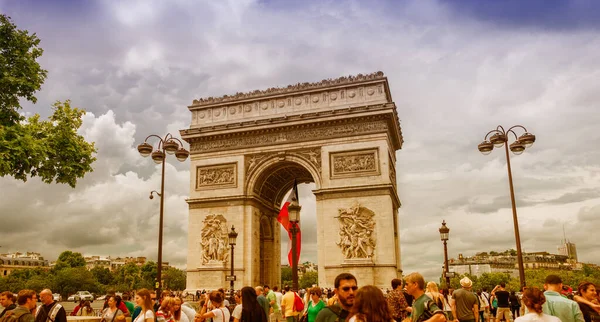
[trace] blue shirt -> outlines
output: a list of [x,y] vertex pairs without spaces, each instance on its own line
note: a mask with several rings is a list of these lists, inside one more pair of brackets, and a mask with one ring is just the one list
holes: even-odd
[[555,316],[559,318],[563,322],[584,322],[583,314],[576,302],[566,298],[562,296],[557,292],[553,291],[545,291],[544,295],[546,298],[546,302],[542,305],[543,313]]

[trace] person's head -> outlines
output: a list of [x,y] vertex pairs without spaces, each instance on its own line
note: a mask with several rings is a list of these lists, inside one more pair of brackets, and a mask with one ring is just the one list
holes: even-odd
[[356,292],[358,288],[356,279],[353,274],[347,273],[342,273],[337,276],[334,281],[335,293],[340,303],[344,308],[349,309],[353,306]]
[[256,291],[254,288],[247,286],[248,287],[243,287],[241,290],[241,296],[243,305],[244,305],[252,303],[257,302],[257,296]]
[[417,297],[416,295],[420,295],[424,290],[425,286],[425,281],[423,277],[420,273],[416,272],[410,274],[405,277],[406,285],[406,291],[411,295]]
[[321,295],[322,297],[322,292],[321,288],[317,287],[313,287],[309,289],[309,294],[313,303],[318,303],[320,300]]
[[1,305],[5,308],[6,308],[11,305],[14,304],[15,300],[14,294],[13,293],[9,291],[5,291],[5,292],[0,293],[0,305]]
[[426,287],[426,291],[432,293],[439,293],[437,284],[435,282],[431,281],[429,282],[428,282]]
[[37,302],[37,296],[35,291],[27,289],[26,289],[19,291],[17,298],[17,304],[21,306],[23,306],[30,310],[36,308]]
[[286,293],[287,292],[291,290],[290,289],[289,285],[285,285],[284,289]]
[[403,283],[401,279],[394,278],[396,279],[392,279],[391,284],[393,290],[394,288],[394,290],[398,288],[402,289]]
[[181,317],[181,306],[183,302],[183,300],[179,297],[173,297],[173,315],[176,321],[179,321]]
[[40,298],[42,303],[46,305],[51,303],[53,302],[53,298],[52,293],[50,289],[43,289],[39,294]]
[[560,293],[562,290],[562,280],[559,276],[551,274],[547,276],[545,280],[544,287],[546,290],[555,291]]
[[591,301],[597,298],[597,291],[595,286],[592,282],[582,281],[578,286],[578,291],[580,295],[586,299],[586,300]]
[[241,304],[241,291],[239,290],[234,292],[234,299],[236,303],[237,304]]
[[270,289],[271,288],[267,285],[265,285],[263,286],[264,292],[265,293],[269,293]]
[[542,291],[536,287],[528,287],[523,293],[522,300],[526,307],[530,310],[540,314],[542,313],[542,306],[546,300],[544,295]]
[[372,285],[366,285],[357,290],[355,300],[350,312],[351,315],[357,315],[358,320],[373,322],[388,322],[393,320],[386,300],[382,292],[379,288]]
[[515,296],[516,295],[515,291],[511,291],[510,294],[511,296]]
[[85,300],[87,301],[83,301],[83,302],[80,307],[82,308],[80,309],[87,308],[88,312],[94,309],[91,306],[91,304],[89,300]]
[[150,291],[150,296],[152,301],[155,301],[157,297],[156,296],[156,292],[154,291]]
[[472,281],[467,277],[466,276],[460,280],[461,287],[465,289],[471,289],[472,285]]
[[150,291],[146,289],[141,289],[136,292],[135,301],[138,306],[142,307],[144,313],[147,310],[152,309],[153,305],[153,300],[152,300]]
[[256,288],[255,286],[256,295],[259,296],[263,294],[264,290],[262,286],[257,286]]
[[109,295],[107,300],[108,306],[112,309],[116,308],[118,305],[116,296],[112,295]]
[[171,313],[173,312],[174,304],[174,300],[172,297],[168,296],[167,296],[163,298],[160,306],[160,310],[166,313]]
[[278,286],[274,286],[273,289],[274,292],[277,292],[278,290]]
[[218,308],[219,307],[220,307],[224,300],[224,294],[218,291],[213,291],[209,293],[209,299],[213,305],[214,306]]

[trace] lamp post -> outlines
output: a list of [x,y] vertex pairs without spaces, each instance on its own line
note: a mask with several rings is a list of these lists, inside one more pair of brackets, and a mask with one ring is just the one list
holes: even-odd
[[[526,128],[520,125],[515,125],[505,131],[503,127],[499,126],[485,135],[483,142],[478,145],[478,150],[485,155],[490,154],[494,147],[500,148],[504,145],[507,164],[510,194],[512,206],[513,220],[516,243],[519,274],[521,288],[526,287],[524,269],[517,215],[513,184],[509,153],[509,148],[514,154],[519,155],[527,148],[529,148],[536,140],[536,136],[528,132]],[[524,132],[521,136],[517,137],[514,129],[522,129]],[[508,140],[510,133],[514,136],[515,141],[509,145]]]
[[[232,224],[231,230],[228,234],[228,242],[231,250],[230,263],[230,269],[231,267],[230,276],[230,293],[232,299],[234,299],[234,253],[234,248],[236,244],[236,241],[238,234],[235,230],[234,226]],[[235,299],[233,302],[231,303],[235,303]]]
[[443,243],[444,247],[444,273],[446,284],[446,288],[450,289],[450,283],[449,268],[448,259],[447,242],[449,238],[449,233],[450,229],[446,226],[445,220],[443,220],[442,225],[443,226],[439,228],[440,237]]
[[291,224],[290,230],[292,237],[292,286],[294,291],[298,291],[298,259],[297,252],[296,241],[298,230],[299,217],[300,213],[301,207],[298,203],[297,199],[294,195],[291,202],[288,207],[288,211],[290,226]]
[[[166,154],[174,154],[180,162],[184,162],[189,157],[189,152],[183,147],[183,143],[178,139],[167,133],[164,138],[154,134],[147,136],[143,144],[138,145],[137,149],[142,157],[152,156],[153,161],[157,164],[162,164],[161,177],[161,186],[160,193],[155,191],[151,191],[149,198],[153,200],[153,193],[156,193],[160,198],[159,234],[158,243],[158,254],[157,279],[155,286],[157,293],[157,297],[160,297],[162,286],[162,245],[163,229],[164,207],[164,188],[165,166]],[[155,151],[154,147],[147,142],[150,137],[158,138],[158,144]]]

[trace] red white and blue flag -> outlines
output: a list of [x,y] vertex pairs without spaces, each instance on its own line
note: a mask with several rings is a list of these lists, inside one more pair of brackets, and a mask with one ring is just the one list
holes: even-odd
[[[291,203],[293,198],[295,197],[296,201],[299,201],[298,195],[297,184],[294,180],[294,186],[292,191],[283,205],[278,215],[277,219],[288,233],[289,240],[288,241],[288,261],[290,266],[292,266],[292,248],[291,250],[292,237],[291,230],[292,224],[289,220],[288,208]],[[296,242],[297,258],[299,263],[300,254],[301,250],[301,239],[300,226],[297,227]]]

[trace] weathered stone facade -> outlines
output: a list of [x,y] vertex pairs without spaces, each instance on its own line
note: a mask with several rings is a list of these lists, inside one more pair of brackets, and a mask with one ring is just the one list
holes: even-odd
[[219,252],[219,237],[206,238],[202,235],[207,229],[207,218],[211,223],[217,217],[229,230],[233,224],[239,234],[234,252],[236,287],[264,284],[277,285],[280,279],[280,241],[279,224],[276,219],[283,197],[291,188],[295,179],[299,182],[314,182],[317,202],[317,221],[319,282],[321,286],[332,287],[335,276],[342,272],[350,272],[356,275],[361,285],[370,284],[387,287],[391,279],[401,275],[397,212],[400,205],[396,190],[395,153],[403,143],[396,107],[391,98],[387,77],[379,73],[346,77],[314,83],[306,83],[237,95],[196,100],[189,106],[192,116],[190,129],[180,131],[182,138],[190,143],[192,176],[190,184],[188,250],[188,289],[209,289],[228,286],[224,276],[229,275],[229,257]]

